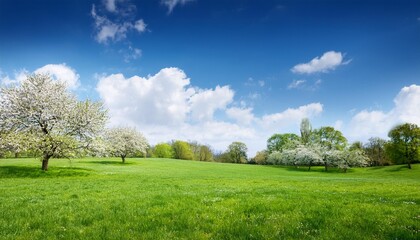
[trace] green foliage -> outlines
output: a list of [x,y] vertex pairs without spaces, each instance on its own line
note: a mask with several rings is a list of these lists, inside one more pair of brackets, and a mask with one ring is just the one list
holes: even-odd
[[310,137],[312,133],[312,127],[308,118],[303,118],[300,125],[301,138],[301,142],[305,145],[309,143],[310,141]]
[[314,130],[311,136],[311,141],[319,144],[323,147],[325,147],[329,150],[333,149],[338,150],[342,150],[346,147],[347,143],[347,140],[340,131],[337,130],[332,127],[326,126],[328,127],[323,127]]
[[172,146],[167,143],[160,143],[156,145],[153,150],[152,156],[156,158],[173,158],[174,156],[174,152],[172,148]]
[[214,158],[213,153],[210,147],[206,145],[199,145],[199,154],[197,159],[200,161],[206,161],[210,162],[213,161]]
[[398,162],[402,160],[405,163],[407,163],[409,168],[411,168],[411,163],[416,162],[414,161],[419,161],[420,145],[420,128],[415,124],[406,123],[397,126],[392,129],[389,133],[390,141],[389,151],[391,152],[391,156],[394,161]]
[[224,163],[232,163],[230,157],[230,156],[228,152],[220,152],[215,154],[214,155],[214,160],[215,162]]
[[275,134],[270,137],[267,141],[267,147],[268,153],[271,153],[275,151],[282,151],[285,149],[294,147],[299,143],[300,139],[296,134],[288,133],[284,133],[286,134]]
[[228,147],[227,152],[229,156],[230,162],[235,163],[243,163],[247,162],[247,152],[248,150],[246,144],[241,142],[232,142]]
[[352,169],[345,174],[340,174],[335,171],[324,172],[322,167],[313,167],[311,172],[301,168],[209,163],[194,161],[177,161],[169,159],[129,159],[125,165],[118,158],[88,158],[69,160],[59,159],[52,161],[50,171],[46,172],[37,169],[38,161],[34,159],[0,159],[0,239],[157,239],[377,239],[418,239],[419,228],[420,180],[420,165],[414,163],[409,171],[406,166],[399,166]]
[[179,140],[173,141],[172,146],[172,147],[174,154],[174,158],[176,159],[193,160],[193,153],[190,146],[188,142],[183,141]]
[[268,154],[268,152],[264,150],[262,151],[258,151],[253,159],[252,159],[256,164],[263,165],[267,164]]
[[386,153],[386,149],[387,141],[383,139],[376,137],[374,138],[370,138],[366,144],[364,146],[364,150],[366,154],[369,159],[369,162],[368,160],[370,166],[379,166],[390,165],[389,154]]

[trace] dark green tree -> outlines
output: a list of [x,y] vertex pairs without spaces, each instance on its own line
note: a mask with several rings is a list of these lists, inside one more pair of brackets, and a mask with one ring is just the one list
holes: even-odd
[[247,152],[248,150],[246,144],[241,142],[232,142],[228,147],[228,148],[227,152],[232,163],[239,163],[247,161]]
[[295,134],[291,133],[288,133],[284,134],[275,134],[270,137],[267,141],[267,149],[269,154],[275,151],[277,151],[281,152],[285,149],[287,148],[294,147],[300,140],[299,136]]
[[390,155],[398,158],[403,159],[403,162],[408,164],[408,168],[411,169],[411,163],[419,159],[420,141],[420,128],[415,124],[406,123],[397,126],[392,129],[388,134],[390,138],[390,147],[394,154]]

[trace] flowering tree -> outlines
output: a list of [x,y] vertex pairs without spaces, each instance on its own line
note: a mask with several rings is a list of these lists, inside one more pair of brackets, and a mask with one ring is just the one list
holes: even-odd
[[339,159],[336,163],[336,166],[340,169],[341,169],[345,172],[346,172],[348,168],[355,166],[362,167],[364,167],[368,165],[369,158],[365,155],[363,151],[359,149],[351,149],[347,148],[337,154]]
[[326,126],[328,127],[322,127],[318,129],[313,130],[311,137],[311,142],[321,146],[322,148],[324,167],[325,165],[325,171],[328,171],[328,166],[332,164],[331,160],[335,160],[331,156],[335,155],[335,151],[342,151],[347,145],[347,140],[340,131],[337,130],[332,127]]
[[31,138],[30,134],[14,133],[8,133],[10,134],[2,133],[4,134],[0,134],[0,153],[2,154],[6,152],[8,152],[13,153],[15,157],[18,157],[19,153],[27,151],[31,148]]
[[121,157],[123,163],[125,163],[125,158],[130,155],[132,155],[138,152],[141,152],[145,154],[148,146],[148,142],[144,136],[134,128],[124,127],[119,127],[117,128],[113,128],[106,131],[105,138],[106,143],[109,154],[117,157]]
[[35,74],[27,77],[20,85],[1,88],[0,93],[0,132],[5,132],[9,134],[19,133],[31,135],[33,144],[42,156],[42,170],[47,170],[50,158],[58,156],[63,157],[69,157],[79,150],[88,147],[90,143],[97,133],[101,131],[107,119],[107,112],[103,107],[102,103],[88,101],[78,101],[75,96],[68,91],[65,84],[51,79],[50,75]]

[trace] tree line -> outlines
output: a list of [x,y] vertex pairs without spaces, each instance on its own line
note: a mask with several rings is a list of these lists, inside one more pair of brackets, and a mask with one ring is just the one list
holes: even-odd
[[275,133],[267,141],[267,149],[258,152],[253,158],[248,158],[246,144],[239,142],[232,142],[224,152],[216,152],[210,146],[193,141],[188,142],[180,140],[176,140],[151,146],[143,135],[134,128],[126,127],[104,128],[108,119],[107,112],[102,103],[88,100],[80,101],[67,89],[64,83],[52,80],[49,75],[35,74],[29,76],[17,86],[0,88],[0,157],[12,157],[27,156],[40,157],[42,164],[42,170],[47,170],[50,158],[68,158],[86,156],[112,156],[121,157],[123,164],[128,156],[164,158],[231,163],[271,164],[278,165],[307,166],[309,171],[312,166],[321,165],[325,167],[325,172],[330,167],[336,167],[345,171],[352,166],[379,166],[406,163],[410,169],[412,163],[420,161],[420,129],[417,125],[408,123],[399,125],[390,130],[388,135],[390,139],[372,138],[366,143],[356,142],[348,144],[347,140],[340,131],[328,126],[313,129],[308,119],[303,119],[300,126],[300,135],[289,133]]
[[401,164],[406,163],[410,169],[412,163],[419,162],[420,158],[420,129],[417,125],[408,123],[398,125],[389,131],[388,135],[390,139],[389,141],[377,137],[371,138],[364,144],[358,141],[350,144],[340,131],[328,126],[313,129],[308,119],[303,119],[300,128],[300,136],[292,133],[278,134],[272,135],[267,141],[267,149],[259,152],[250,160],[257,164],[269,164],[299,166],[307,166],[309,171],[313,165],[323,165],[327,172],[329,167],[337,167],[345,172],[348,168],[356,166],[383,166],[393,164]]

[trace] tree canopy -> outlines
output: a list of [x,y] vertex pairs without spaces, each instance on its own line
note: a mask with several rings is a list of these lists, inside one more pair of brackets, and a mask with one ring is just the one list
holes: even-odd
[[66,89],[66,85],[58,81],[54,81],[49,75],[38,74],[30,75],[17,86],[7,87],[0,88],[0,125],[1,131],[8,134],[15,133],[22,133],[31,137],[34,147],[39,151],[42,156],[42,169],[47,171],[49,159],[56,156],[65,157],[72,156],[77,151],[87,147],[97,134],[102,130],[107,119],[107,112],[103,107],[102,103],[89,101],[78,101],[74,95]]
[[123,163],[125,163],[125,158],[128,156],[133,155],[139,152],[146,154],[146,150],[148,146],[148,142],[144,136],[134,128],[126,127],[118,127],[112,128],[107,130],[105,136],[108,152],[113,156],[121,157]]
[[388,135],[390,138],[390,147],[393,154],[391,155],[395,158],[399,158],[402,159],[402,162],[407,163],[409,169],[411,169],[411,163],[419,158],[420,146],[420,128],[415,124],[406,123],[397,126],[390,130]]

